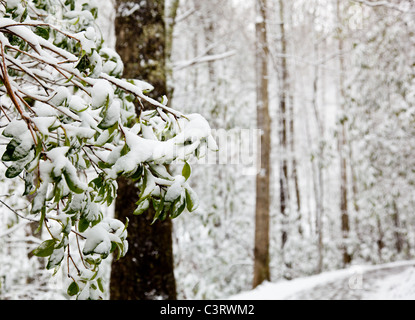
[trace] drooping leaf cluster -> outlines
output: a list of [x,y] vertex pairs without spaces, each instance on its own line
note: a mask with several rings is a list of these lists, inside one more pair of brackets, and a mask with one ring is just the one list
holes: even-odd
[[[31,198],[30,214],[40,222],[38,230],[45,229],[50,236],[33,253],[38,256],[48,258],[47,269],[57,271],[65,261],[68,277],[72,279],[67,290],[68,294],[83,299],[100,299],[104,290],[102,275],[99,266],[112,252],[118,252],[118,258],[124,256],[128,248],[126,223],[104,217],[102,209],[111,205],[117,194],[117,178],[122,175],[134,179],[142,190],[135,214],[141,214],[152,205],[156,213],[154,220],[178,217],[184,210],[193,211],[197,208],[197,197],[187,182],[192,172],[187,161],[192,155],[203,156],[206,147],[217,149],[208,124],[199,114],[185,115],[168,107],[166,98],[161,103],[146,96],[146,92],[153,89],[151,85],[136,79],[122,79],[123,67],[121,59],[114,50],[106,48],[95,22],[99,10],[93,1],[80,1],[34,0],[26,1],[14,0],[0,3],[0,111],[1,133],[7,143],[1,162],[7,167],[6,176],[11,179],[20,179],[25,186],[24,196]],[[182,175],[172,177],[164,166],[178,160],[184,164]]]

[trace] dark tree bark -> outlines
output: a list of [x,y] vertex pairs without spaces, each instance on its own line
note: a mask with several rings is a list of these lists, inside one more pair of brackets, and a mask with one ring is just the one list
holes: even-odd
[[256,287],[265,281],[270,280],[269,255],[270,199],[270,161],[271,139],[271,122],[269,112],[268,81],[268,52],[266,22],[266,11],[267,9],[266,0],[257,0],[257,13],[260,19],[257,19],[256,27],[257,47],[256,57],[257,79],[257,124],[259,129],[263,130],[261,137],[261,169],[256,178],[256,219],[255,234],[254,265],[254,274],[253,287]]
[[158,99],[166,94],[166,29],[164,15],[164,0],[116,0],[116,7],[117,12],[116,16],[115,25],[117,41],[116,42],[116,50],[120,55],[125,65],[124,78],[138,78],[151,84],[155,88],[150,95],[154,98]]
[[[133,216],[139,196],[139,190],[132,181],[123,178],[118,180],[119,188],[119,195],[116,201],[115,212],[115,218],[125,222],[127,217],[130,221],[128,228],[129,249],[127,255],[118,261],[114,261],[112,265],[110,289],[110,299],[115,300],[153,300],[157,299],[172,300],[177,298],[172,245],[172,221],[168,220],[151,225],[155,212],[150,208],[147,213],[140,216]],[[125,64],[124,77],[143,80],[153,85],[156,89],[150,94],[153,98],[158,99],[167,93],[166,74],[166,33],[164,17],[164,0],[116,0],[117,12],[115,24],[117,37],[116,49]]]

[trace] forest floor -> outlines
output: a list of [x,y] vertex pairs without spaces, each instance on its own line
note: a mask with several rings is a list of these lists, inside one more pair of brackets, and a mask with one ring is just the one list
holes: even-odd
[[324,273],[319,275],[287,281],[283,281],[276,283],[266,283],[262,285],[254,290],[230,297],[231,300],[415,300],[415,261],[405,261],[376,266],[354,266],[348,269]]

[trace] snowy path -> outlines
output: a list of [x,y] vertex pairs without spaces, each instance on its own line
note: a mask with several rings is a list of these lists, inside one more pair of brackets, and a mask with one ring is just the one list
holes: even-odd
[[415,300],[415,261],[400,262],[377,266],[356,266],[348,269],[325,273],[310,277],[275,283],[267,283],[254,290],[229,298],[236,300],[376,300],[381,299],[390,300],[399,299],[404,300],[406,299]]
[[[374,299],[378,296],[380,300],[385,294],[385,287],[384,283],[390,283],[389,278],[392,277],[398,279],[400,275],[405,274],[408,270],[412,271],[414,269],[414,265],[409,266],[406,265],[402,266],[387,267],[376,270],[356,271],[355,274],[350,277],[342,278],[335,281],[331,281],[324,284],[318,285],[311,289],[289,297],[288,299],[305,300],[361,300]],[[397,286],[401,284],[398,280]]]

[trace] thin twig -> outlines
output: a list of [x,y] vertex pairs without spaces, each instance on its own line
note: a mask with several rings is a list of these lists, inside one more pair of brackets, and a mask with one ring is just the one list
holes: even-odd
[[5,201],[0,200],[1,205],[2,204],[6,207],[16,215],[21,218],[34,223],[38,223],[41,221],[33,219],[32,219],[24,216],[20,214],[15,210],[9,206],[9,205],[4,202]]

